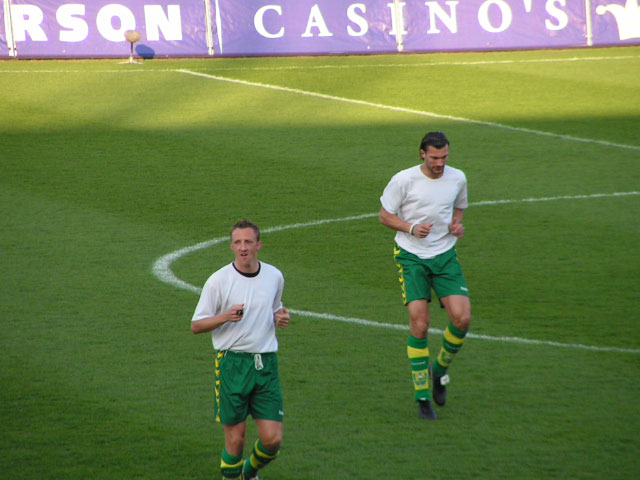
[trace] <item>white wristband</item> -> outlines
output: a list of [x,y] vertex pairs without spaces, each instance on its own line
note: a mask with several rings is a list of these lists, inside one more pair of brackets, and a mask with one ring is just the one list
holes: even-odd
[[409,232],[410,235],[413,235],[413,231],[414,227],[418,225],[418,223],[415,223],[411,225]]

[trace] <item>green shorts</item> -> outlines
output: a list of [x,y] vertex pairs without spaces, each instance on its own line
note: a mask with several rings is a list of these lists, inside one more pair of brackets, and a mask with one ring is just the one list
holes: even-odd
[[403,301],[405,305],[415,300],[424,299],[431,302],[431,289],[435,291],[439,299],[451,295],[461,295],[468,296],[468,290],[456,253],[455,247],[431,259],[423,259],[395,245],[394,252],[394,257],[399,274],[399,280],[401,285]]
[[283,422],[283,400],[279,376],[277,356],[275,352],[258,354],[228,350],[218,352],[216,358],[216,373],[214,414],[217,422],[227,425],[235,425],[244,421],[250,413],[254,419],[273,420]]

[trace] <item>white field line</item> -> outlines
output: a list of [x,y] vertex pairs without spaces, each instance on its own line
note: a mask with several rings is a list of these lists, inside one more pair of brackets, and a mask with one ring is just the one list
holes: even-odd
[[130,69],[125,67],[124,69],[93,70],[53,70],[49,69],[33,70],[0,70],[0,74],[29,74],[33,73],[46,74],[82,74],[97,73],[99,74],[112,73],[116,74],[121,73],[142,73],[165,72],[175,72],[175,69],[150,69],[138,68]]
[[214,80],[247,86],[267,89],[328,100],[359,105],[392,111],[459,122],[468,123],[523,133],[556,138],[575,142],[592,143],[606,146],[640,151],[640,146],[621,144],[600,140],[590,139],[524,128],[516,127],[498,123],[453,116],[376,103],[325,94],[275,85],[230,78],[187,70],[179,68],[176,72]]
[[[602,56],[578,57],[525,59],[511,60],[489,60],[467,61],[439,62],[397,63],[373,64],[355,64],[341,65],[337,64],[313,65],[298,65],[263,67],[215,67],[205,70],[212,70],[217,72],[228,71],[264,71],[342,69],[377,68],[400,68],[446,66],[472,66],[495,65],[510,65],[514,64],[579,62],[628,60],[633,59],[640,59],[640,55],[619,55],[617,56]],[[157,72],[175,72],[175,69],[155,69],[122,67],[122,69],[109,69],[89,71],[80,69],[72,70],[53,70],[49,69],[31,70],[0,70],[0,74],[8,73],[113,73],[146,72],[150,73]]]
[[605,194],[606,193],[584,195],[564,196],[544,197],[530,198],[515,200],[497,200],[473,202],[468,205],[472,206],[499,205],[503,204],[518,203],[530,203],[550,201],[567,200],[592,199],[601,198],[639,195],[640,191],[631,191],[629,192],[617,192]]
[[[544,340],[534,340],[525,338],[513,337],[498,337],[471,333],[467,333],[467,338],[472,338],[493,341],[534,345],[541,345],[570,348],[595,351],[603,351],[621,353],[640,353],[640,349],[636,349],[613,347],[602,347],[579,344],[564,343]],[[367,326],[405,331],[409,330],[408,326],[404,325],[385,323],[351,317],[343,317],[335,315],[312,312],[292,309],[288,309],[292,314],[317,318],[325,320],[330,320]],[[429,333],[439,334],[443,333],[442,329],[429,328]]]
[[531,63],[549,63],[570,62],[593,61],[617,60],[640,59],[640,55],[624,55],[626,56],[594,57],[579,57],[540,59],[499,60],[462,61],[452,62],[429,62],[407,63],[365,64],[355,64],[341,65],[337,64],[315,65],[304,65],[261,67],[215,67],[207,70],[213,70],[217,72],[224,71],[271,71],[294,70],[348,69],[371,68],[402,68],[423,67],[446,66],[473,66],[496,65],[528,64]]
[[[199,294],[202,289],[178,278],[171,269],[172,263],[185,255],[228,241],[228,236],[224,236],[183,248],[162,256],[155,261],[152,267],[152,274],[161,281],[170,285]],[[469,333],[468,337],[486,340],[537,345],[545,345],[596,351],[626,353],[640,353],[640,349],[632,349],[613,347],[601,347],[578,344],[562,343],[543,340],[536,340],[514,337],[498,337]],[[515,200],[504,200],[482,201],[473,203],[469,206],[478,206],[497,205],[565,200],[590,199],[639,195],[638,191],[620,192],[609,194],[599,194],[534,198]],[[327,313],[321,313],[290,309],[291,312],[298,315],[374,327],[401,330],[408,330],[408,326],[402,325],[376,322],[371,320],[340,316]],[[290,229],[312,227],[331,223],[357,221],[377,216],[378,212],[366,214],[272,227],[262,230],[262,234],[277,232]],[[441,334],[442,330],[431,328],[431,333]]]

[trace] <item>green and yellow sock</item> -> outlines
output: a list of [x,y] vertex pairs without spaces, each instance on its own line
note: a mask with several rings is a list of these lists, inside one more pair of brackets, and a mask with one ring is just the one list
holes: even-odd
[[237,480],[241,478],[243,462],[242,461],[242,455],[236,456],[229,454],[224,448],[221,455],[221,465],[220,467],[223,479],[230,479]]
[[443,344],[441,349],[433,366],[433,375],[440,377],[445,375],[449,366],[458,352],[462,347],[467,331],[463,331],[456,328],[450,321],[443,335]]
[[414,396],[415,400],[427,400],[431,401],[431,393],[429,389],[429,378],[428,371],[429,359],[428,338],[417,338],[411,335],[408,339],[407,353],[410,362],[414,387]]
[[255,443],[251,456],[245,460],[243,470],[244,475],[248,477],[256,477],[257,471],[263,468],[276,458],[279,454],[279,448],[274,451],[271,451],[265,448],[258,439]]

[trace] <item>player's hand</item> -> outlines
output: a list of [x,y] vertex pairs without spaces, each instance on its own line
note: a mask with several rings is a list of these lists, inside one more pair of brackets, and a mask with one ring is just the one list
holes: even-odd
[[416,225],[413,229],[413,236],[415,236],[419,238],[425,238],[430,232],[431,227],[432,228],[433,224],[427,223],[421,223]]
[[451,234],[458,238],[462,238],[463,237],[465,232],[464,229],[463,225],[454,220],[450,225],[449,228]]
[[274,319],[275,323],[278,328],[285,328],[289,324],[290,320],[290,315],[288,311],[285,307],[283,307],[274,313]]
[[232,306],[224,313],[226,313],[230,322],[236,322],[240,321],[243,317],[244,311],[244,304],[237,304]]

